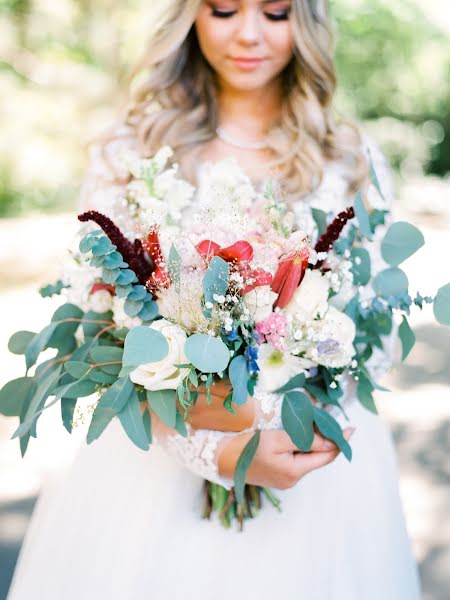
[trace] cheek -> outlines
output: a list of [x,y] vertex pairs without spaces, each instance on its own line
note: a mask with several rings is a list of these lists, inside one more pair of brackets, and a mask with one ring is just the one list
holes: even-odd
[[195,26],[198,40],[202,53],[209,62],[214,64],[223,53],[224,48],[227,46],[229,36],[226,24],[220,23],[218,19],[211,19],[208,8],[202,8],[196,20]]
[[290,24],[285,27],[281,27],[276,30],[272,29],[269,35],[269,42],[273,51],[273,55],[277,57],[277,61],[280,65],[285,66],[289,63],[293,55],[293,38]]

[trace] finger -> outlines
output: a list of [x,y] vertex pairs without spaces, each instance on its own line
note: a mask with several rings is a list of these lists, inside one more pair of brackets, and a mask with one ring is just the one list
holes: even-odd
[[326,452],[300,453],[294,456],[294,461],[295,467],[298,471],[298,476],[300,477],[316,469],[322,468],[335,460],[340,453],[338,449],[332,451]]
[[336,450],[337,446],[332,441],[327,439],[321,435],[316,433],[314,436],[313,445],[312,443],[311,451],[316,452],[325,452],[333,450]]

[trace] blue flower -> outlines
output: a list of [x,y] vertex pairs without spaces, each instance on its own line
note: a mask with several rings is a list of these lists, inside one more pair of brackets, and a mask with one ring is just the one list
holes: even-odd
[[248,346],[245,351],[245,356],[247,360],[248,364],[248,368],[250,372],[256,372],[260,370],[259,366],[257,362],[258,354],[258,348],[254,346]]

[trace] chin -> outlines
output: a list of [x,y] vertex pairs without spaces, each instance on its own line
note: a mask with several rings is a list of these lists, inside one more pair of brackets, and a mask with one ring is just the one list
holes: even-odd
[[246,75],[234,76],[226,76],[222,77],[222,81],[224,82],[226,86],[236,90],[249,92],[258,90],[266,88],[277,77],[271,78],[263,77],[252,74],[244,74]]

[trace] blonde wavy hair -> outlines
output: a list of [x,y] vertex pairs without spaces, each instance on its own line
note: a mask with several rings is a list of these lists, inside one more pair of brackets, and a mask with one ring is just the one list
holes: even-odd
[[[334,60],[334,38],[326,0],[292,0],[290,17],[294,41],[293,58],[281,75],[283,90],[283,102],[280,121],[269,135],[270,147],[275,158],[270,166],[276,168],[287,193],[298,197],[314,190],[322,179],[325,163],[329,161],[341,161],[346,167],[349,192],[355,192],[367,182],[368,168],[362,146],[362,140],[357,125],[347,120],[337,120],[334,113],[333,101],[337,84]],[[163,144],[172,146],[185,176],[195,182],[195,158],[202,145],[214,138],[218,120],[217,91],[215,74],[200,50],[194,25],[202,0],[171,0],[158,25],[142,58],[132,72],[130,79],[130,91],[124,111],[125,122],[133,128],[142,155],[151,157]]]

